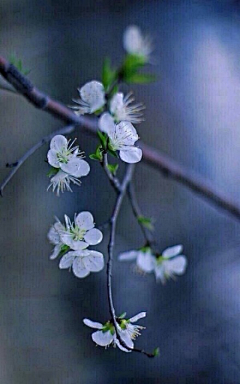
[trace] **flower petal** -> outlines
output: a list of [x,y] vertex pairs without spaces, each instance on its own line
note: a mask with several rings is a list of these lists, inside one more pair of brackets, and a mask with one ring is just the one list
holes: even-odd
[[89,244],[83,241],[79,240],[73,240],[72,236],[70,233],[66,233],[66,232],[62,234],[61,235],[61,239],[62,243],[67,245],[72,249],[75,251],[77,251],[82,250],[87,248]]
[[107,346],[111,344],[114,338],[114,334],[113,336],[110,331],[105,332],[99,331],[92,333],[92,340],[98,345],[103,346]]
[[103,239],[103,235],[101,231],[99,229],[93,228],[88,231],[84,237],[84,239],[88,244],[93,245],[99,244],[102,240]]
[[116,128],[113,117],[108,113],[103,113],[100,118],[98,123],[99,129],[103,132],[107,133],[110,138],[114,135],[115,131],[115,126]]
[[157,281],[161,280],[162,284],[165,284],[166,280],[166,277],[165,277],[163,264],[159,264],[161,265],[156,265],[155,270],[154,268],[155,276]]
[[119,110],[121,110],[124,106],[124,100],[123,102],[124,97],[123,93],[119,92],[112,97],[112,98],[110,102],[110,111],[113,115],[118,114]]
[[60,244],[62,243],[58,244],[55,246],[53,251],[51,255],[50,254],[50,259],[53,260],[58,257],[59,253],[60,253],[62,244]]
[[125,330],[119,329],[119,335],[124,343],[125,343],[127,347],[132,348],[134,347],[134,344],[132,340],[130,335],[127,330]]
[[136,163],[140,161],[142,157],[142,151],[140,148],[132,146],[126,146],[125,148],[121,148],[120,153],[120,157],[124,162],[131,163]]
[[141,252],[138,253],[137,262],[137,266],[143,271],[147,273],[149,273],[153,271],[155,266],[156,261],[154,256],[152,256],[152,254],[148,252],[147,253]]
[[82,99],[89,107],[89,112],[92,113],[96,111],[102,107],[105,103],[105,94],[103,84],[97,81],[92,81],[87,83],[80,89],[80,95]]
[[121,261],[132,261],[136,259],[139,253],[139,251],[133,250],[131,251],[129,251],[121,253],[118,258]]
[[83,278],[87,276],[90,272],[86,269],[82,259],[82,257],[78,256],[80,257],[76,257],[74,261],[72,266],[73,272],[76,277]]
[[168,261],[165,266],[165,270],[167,274],[174,274],[181,275],[185,272],[187,264],[187,260],[185,256],[182,255]]
[[67,139],[62,135],[58,135],[54,136],[50,143],[50,149],[54,150],[58,152],[62,149],[62,148],[67,147],[68,143]]
[[116,135],[118,138],[122,138],[122,140],[126,146],[133,146],[135,142],[139,139],[136,129],[134,127],[130,122],[126,121],[123,121],[116,125]]
[[83,319],[83,323],[89,327],[91,328],[98,329],[102,329],[103,327],[103,325],[102,324],[98,322],[94,322],[89,319],[85,319],[87,318]]
[[53,167],[55,168],[59,168],[60,167],[60,163],[57,156],[57,151],[53,150],[49,150],[47,154],[48,163]]
[[140,312],[140,313],[134,316],[129,319],[130,322],[133,323],[137,321],[142,318],[146,317],[146,312]]
[[162,256],[165,258],[170,258],[175,256],[181,253],[183,249],[183,246],[181,245],[175,245],[177,246],[173,246],[168,248],[163,251]]
[[69,251],[71,252],[66,253],[61,259],[59,264],[59,268],[62,269],[67,269],[71,267],[76,256],[75,252]]
[[75,221],[76,225],[80,228],[85,230],[89,230],[93,228],[94,226],[94,221],[93,217],[91,213],[87,211],[83,211],[76,216]]
[[59,244],[60,240],[60,236],[57,230],[56,229],[54,224],[50,229],[47,236],[48,236],[49,241],[53,244],[55,245]]
[[86,176],[90,171],[90,167],[88,163],[84,160],[77,158],[73,156],[69,161],[68,163],[61,163],[60,166],[63,171],[73,176],[78,178],[84,176]]
[[114,343],[118,346],[119,349],[125,352],[133,352],[130,350],[125,348],[120,344],[119,340],[115,337],[114,339]]
[[128,53],[135,54],[139,53],[140,49],[141,51],[142,41],[142,36],[140,28],[134,25],[130,25],[132,26],[128,26],[124,33],[123,38],[123,45],[125,49]]
[[89,255],[82,258],[83,264],[84,264],[86,269],[92,272],[97,272],[103,269],[104,265],[104,261],[103,254],[99,252],[95,251],[89,251],[88,254]]

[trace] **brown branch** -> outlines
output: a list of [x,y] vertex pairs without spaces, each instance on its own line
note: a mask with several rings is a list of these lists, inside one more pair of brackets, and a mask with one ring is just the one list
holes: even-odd
[[[143,153],[143,161],[170,178],[179,182],[208,200],[217,207],[222,209],[234,216],[236,219],[240,220],[240,207],[230,199],[209,184],[206,180],[201,178],[197,175],[195,175],[185,169],[177,163],[153,148],[143,143],[140,143]],[[10,63],[4,58],[0,56],[0,72],[5,79],[22,95],[31,103],[36,107],[46,111],[47,112],[69,124],[73,124],[81,126],[82,130],[91,134],[95,134],[97,129],[97,121],[85,116],[78,116],[69,109],[59,102],[52,99],[40,91]]]

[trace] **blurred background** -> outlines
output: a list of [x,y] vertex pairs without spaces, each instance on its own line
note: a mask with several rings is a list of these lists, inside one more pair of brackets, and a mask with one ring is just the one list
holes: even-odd
[[[134,178],[140,203],[145,214],[155,219],[155,233],[160,249],[182,242],[189,262],[187,274],[163,286],[155,283],[154,276],[143,277],[132,272],[131,265],[115,261],[114,266],[113,285],[115,305],[118,313],[125,311],[131,316],[143,310],[149,314],[142,324],[147,326],[135,346],[150,349],[160,346],[160,357],[151,360],[140,354],[125,354],[117,350],[96,348],[91,340],[91,330],[81,323],[84,317],[103,322],[109,319],[106,292],[106,270],[82,280],[65,271],[59,271],[57,261],[49,261],[51,247],[45,237],[56,214],[61,220],[65,212],[70,216],[82,210],[92,210],[97,224],[101,224],[110,216],[114,195],[98,164],[91,161],[92,172],[73,193],[65,193],[58,198],[51,192],[46,192],[48,184],[45,145],[24,164],[6,189],[4,197],[1,201],[0,316],[0,384],[90,384],[131,383],[170,384],[240,384],[240,225],[235,219],[216,209],[184,187],[164,178],[154,170],[141,163],[138,167]],[[116,66],[123,56],[122,33],[128,24],[136,24],[153,36],[155,44],[154,65],[148,70],[158,75],[158,81],[150,86],[132,86],[137,100],[146,104],[145,121],[138,128],[141,138],[207,179],[240,205],[240,178],[240,5],[238,1],[177,0],[173,1],[47,0],[1,0],[0,46],[2,55],[8,58],[12,53],[22,59],[25,68],[32,69],[29,78],[43,91],[67,104],[77,95],[76,88],[93,79],[100,79],[104,57],[111,56]],[[22,98],[0,90],[0,172],[1,180],[9,173],[4,164],[14,161],[42,137],[62,126],[61,122],[42,112],[35,109]],[[121,251],[140,246],[144,240],[126,201],[118,222],[115,256]],[[71,138],[77,137],[81,147],[89,155],[96,148],[96,141],[78,131]],[[107,230],[105,240],[98,248],[106,255]]]

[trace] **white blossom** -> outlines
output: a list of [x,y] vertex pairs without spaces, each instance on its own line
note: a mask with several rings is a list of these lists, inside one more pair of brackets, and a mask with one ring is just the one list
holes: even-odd
[[133,250],[121,253],[119,256],[119,260],[122,261],[136,261],[136,265],[138,270],[141,272],[145,273],[149,273],[153,272],[155,267],[156,261],[155,257],[152,253],[150,248],[145,248],[147,249]]
[[64,227],[58,220],[50,229],[48,233],[48,238],[51,244],[52,244],[55,246],[51,255],[50,254],[50,259],[55,259],[59,254],[61,250],[63,244],[61,240],[60,233],[64,228]]
[[78,90],[81,99],[73,100],[79,106],[72,106],[71,108],[75,110],[77,114],[81,115],[84,114],[91,114],[101,109],[105,104],[106,103],[104,87],[103,84],[97,81],[92,81],[87,83],[82,87]]
[[82,159],[82,154],[80,151],[78,146],[73,146],[74,142],[73,140],[72,143],[68,142],[66,138],[62,135],[57,135],[53,137],[50,143],[50,149],[47,154],[48,162],[52,167],[61,169],[64,172],[72,176],[77,178],[85,176],[89,173],[90,169],[89,165],[86,161]]
[[82,159],[83,155],[80,151],[78,146],[73,146],[74,142],[70,143],[63,135],[57,135],[53,137],[50,143],[50,149],[47,154],[48,162],[51,166],[59,170],[50,180],[50,184],[48,188],[52,187],[53,191],[57,190],[57,196],[61,192],[67,191],[71,191],[70,183],[72,182],[77,185],[80,185],[80,178],[87,175],[90,170],[90,166],[86,161]]
[[85,250],[71,251],[67,252],[61,259],[59,265],[59,269],[67,269],[72,268],[73,273],[76,277],[83,278],[87,276],[92,272],[98,272],[102,270],[104,266],[104,261],[103,254],[99,252],[86,249]]
[[113,117],[116,122],[124,121],[128,121],[135,124],[139,123],[143,121],[142,114],[141,112],[144,108],[143,104],[139,103],[134,105],[130,105],[134,100],[131,93],[128,94],[124,97],[123,93],[120,93],[120,92],[115,94],[112,98],[110,102],[110,111]]
[[59,197],[60,192],[62,192],[62,193],[66,190],[72,192],[70,185],[71,182],[77,185],[81,185],[81,181],[76,177],[70,175],[60,170],[50,179],[50,183],[47,189],[51,188],[51,186],[54,193],[56,189],[56,193]]
[[65,244],[69,246],[72,250],[77,251],[85,249],[90,245],[95,245],[101,242],[103,237],[102,232],[98,229],[94,228],[95,226],[93,217],[91,213],[87,211],[84,211],[75,216],[74,221],[75,222],[71,222],[69,217],[65,214],[65,225],[64,229],[60,233],[61,241]]
[[142,157],[142,150],[139,148],[134,146],[134,144],[139,138],[136,130],[130,122],[124,121],[120,122],[119,124],[115,124],[112,116],[108,113],[104,113],[99,120],[99,126],[100,130],[108,134],[109,140],[109,147],[114,151],[118,150],[120,157],[124,162],[131,163],[135,163],[140,161]]
[[121,344],[116,335],[116,331],[114,325],[112,321],[108,321],[107,323],[103,324],[86,319],[83,320],[84,324],[91,328],[97,329],[99,330],[92,334],[92,339],[97,345],[105,347],[105,348],[111,345],[114,346],[118,346],[118,348],[125,352],[130,352],[134,347],[133,341],[136,337],[140,335],[140,330],[145,328],[139,325],[131,324],[146,316],[146,312],[142,312],[134,316],[129,319],[127,319],[120,317],[116,319],[117,323],[117,329],[118,335],[126,346],[125,347]]
[[152,41],[152,40],[148,35],[144,36],[141,31],[139,27],[134,25],[132,25],[127,27],[124,33],[123,38],[123,44],[126,51],[130,54],[140,56],[144,58],[147,62],[149,59],[149,57],[153,50]]
[[181,253],[183,249],[182,245],[178,245],[165,249],[163,252],[156,260],[154,270],[157,281],[159,280],[164,284],[168,278],[173,278],[175,274],[176,275],[181,275],[185,272],[187,264],[187,260],[185,256],[180,254]]

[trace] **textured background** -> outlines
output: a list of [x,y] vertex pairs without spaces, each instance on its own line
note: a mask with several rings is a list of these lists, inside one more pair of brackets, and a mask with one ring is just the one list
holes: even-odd
[[[113,194],[99,166],[93,162],[91,174],[73,194],[66,193],[59,198],[47,191],[46,145],[36,153],[20,170],[5,191],[5,198],[1,199],[0,318],[0,384],[93,384],[131,383],[208,384],[240,384],[240,279],[239,224],[181,186],[164,178],[158,173],[142,164],[138,165],[135,177],[139,200],[146,215],[155,217],[156,237],[161,249],[172,244],[182,243],[189,262],[187,273],[176,282],[169,282],[166,286],[156,285],[153,276],[142,277],[133,273],[129,265],[116,262],[114,266],[114,297],[118,313],[126,310],[130,316],[142,310],[147,310],[146,329],[136,345],[145,348],[160,347],[161,358],[150,360],[138,354],[127,355],[113,349],[105,350],[95,347],[90,338],[91,330],[82,324],[84,316],[104,322],[108,317],[105,270],[81,281],[66,271],[59,271],[56,262],[48,261],[51,248],[45,237],[55,215],[61,218],[65,212],[70,215],[82,210],[92,210],[98,224],[109,218]],[[154,36],[155,43],[155,64],[152,70],[158,74],[159,81],[151,86],[135,86],[136,99],[146,104],[145,121],[139,128],[140,138],[160,149],[185,166],[199,173],[239,203],[240,75],[240,8],[237,1],[143,1],[27,0],[1,0],[0,44],[2,54],[8,57],[13,53],[22,58],[25,67],[31,69],[30,79],[41,89],[67,104],[76,93],[77,87],[94,78],[99,80],[104,57],[109,54],[116,64],[122,57],[122,32],[127,25],[135,23]],[[62,123],[30,106],[23,98],[0,91],[0,175],[2,180],[7,173],[4,163],[14,161],[44,135],[60,127]],[[137,247],[143,240],[126,201],[119,220],[116,252]],[[93,151],[97,142],[77,132],[79,144],[88,154]],[[98,248],[106,253],[106,241]]]

